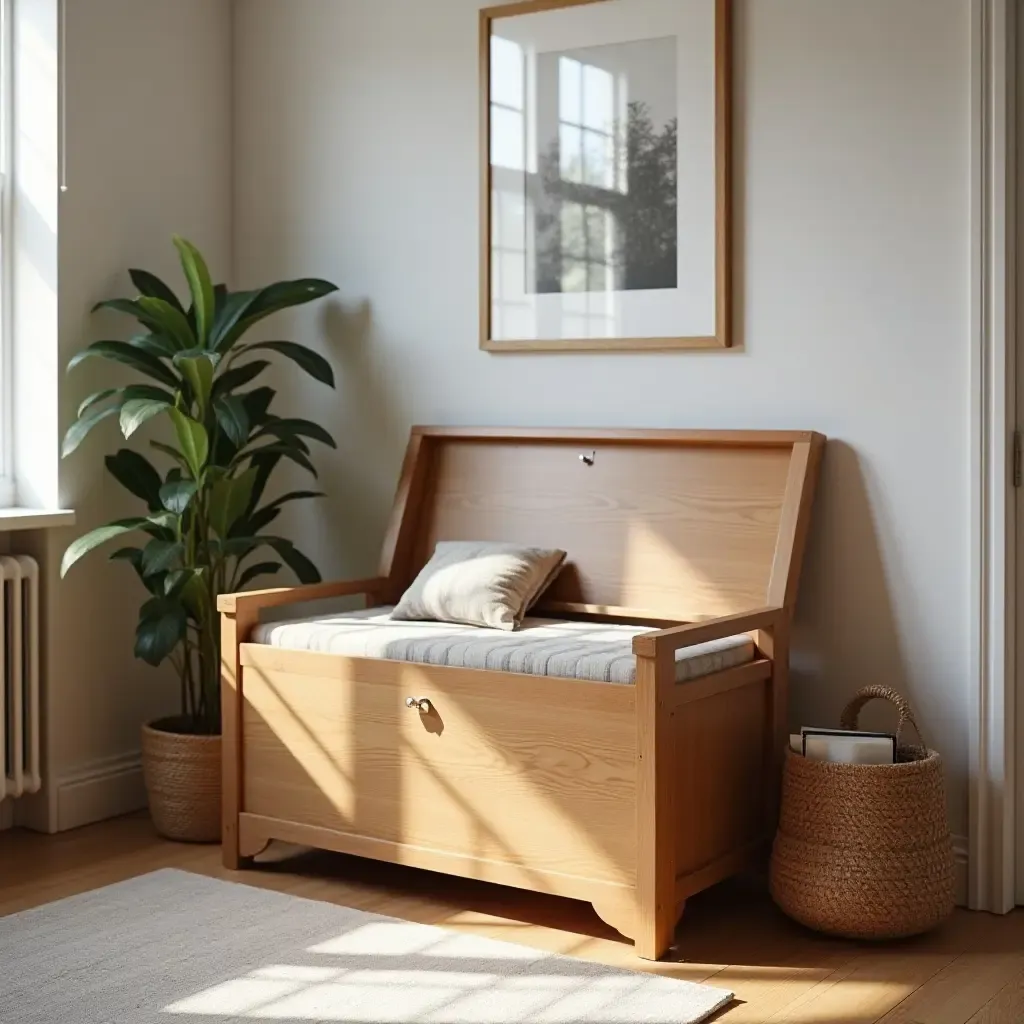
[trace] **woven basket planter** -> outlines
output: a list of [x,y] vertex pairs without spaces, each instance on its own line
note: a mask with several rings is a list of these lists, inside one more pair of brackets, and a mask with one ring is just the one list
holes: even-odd
[[172,731],[182,723],[179,719],[167,719],[144,726],[142,732],[143,767],[151,817],[158,832],[166,838],[185,842],[210,843],[219,841],[221,836],[221,736],[194,735]]
[[896,765],[855,765],[813,761],[789,750],[785,763],[780,821],[773,851],[770,880],[772,897],[784,912],[804,925],[823,932],[855,939],[892,939],[921,933],[941,924],[954,907],[954,868],[940,755],[931,750],[902,744],[903,726],[916,724],[906,700],[882,686],[862,690],[843,713],[842,728],[855,730],[862,705],[877,697],[893,702],[900,712]]

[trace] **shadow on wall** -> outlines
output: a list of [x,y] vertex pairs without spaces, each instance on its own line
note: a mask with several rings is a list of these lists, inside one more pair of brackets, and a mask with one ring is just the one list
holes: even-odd
[[[891,555],[888,572],[864,468],[856,450],[842,441],[828,442],[805,561],[793,641],[791,719],[792,727],[810,724],[838,727],[841,710],[859,688],[870,685],[887,685],[905,694],[914,704],[927,736],[929,715],[934,712],[933,695],[913,690],[906,653],[902,648],[888,577],[893,572]],[[876,701],[861,716],[865,728],[894,729],[894,709]],[[851,667],[866,662],[872,666],[871,676],[864,676]]]
[[324,565],[339,563],[348,575],[374,575],[398,476],[398,470],[408,439],[408,422],[369,343],[372,330],[372,305],[365,300],[353,307],[333,302],[325,308],[321,325],[337,375],[337,413],[332,419],[340,449],[329,462],[325,460],[324,489],[338,501],[346,528],[332,534]]

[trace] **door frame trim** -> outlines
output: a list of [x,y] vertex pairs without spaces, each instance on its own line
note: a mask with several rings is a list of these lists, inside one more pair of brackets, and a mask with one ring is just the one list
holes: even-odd
[[971,639],[968,905],[973,909],[1007,913],[1016,903],[1016,659],[1015,655],[1017,566],[1015,536],[1016,495],[1012,480],[1013,432],[1016,425],[1016,154],[1017,0],[971,0],[971,442],[970,447]]

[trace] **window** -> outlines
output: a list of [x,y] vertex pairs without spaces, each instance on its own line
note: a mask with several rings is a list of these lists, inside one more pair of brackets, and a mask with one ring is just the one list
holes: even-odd
[[14,424],[13,391],[13,261],[10,250],[12,231],[14,199],[12,183],[13,156],[14,38],[13,26],[14,0],[0,0],[0,508],[14,505],[15,497],[13,455],[13,428]]
[[615,77],[606,70],[563,56],[559,60],[559,137],[561,176],[564,181],[610,190],[615,187],[616,168],[615,151]]
[[491,104],[492,220],[491,232],[492,302],[492,328],[500,336],[511,336],[529,330],[532,308],[526,292],[525,273],[527,258],[527,202],[524,185],[526,166],[526,59],[522,47],[513,41],[496,36],[491,37]]
[[496,36],[491,36],[491,165],[521,172],[526,168],[525,151],[526,126],[525,119],[525,62],[522,48],[515,42]]
[[562,271],[562,292],[604,292],[613,288],[611,277],[611,215],[607,209],[594,205],[587,205],[566,200],[561,207]]
[[492,193],[492,306],[493,328],[504,337],[529,329],[532,308],[525,286],[525,272],[527,255],[526,234],[526,201],[522,194],[514,190],[495,187]]
[[571,334],[600,336],[609,326],[608,294],[615,289],[614,261],[616,221],[612,208],[625,175],[620,173],[616,137],[616,80],[611,71],[562,55],[558,64],[558,103],[559,173],[563,184],[560,210],[561,266],[561,293],[579,293],[579,299],[567,304],[562,326]]

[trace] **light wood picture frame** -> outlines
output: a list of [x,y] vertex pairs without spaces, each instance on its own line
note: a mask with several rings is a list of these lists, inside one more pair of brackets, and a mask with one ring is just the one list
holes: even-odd
[[[732,0],[520,0],[480,11],[480,348],[490,352],[557,352],[622,350],[723,349],[732,346]],[[661,197],[669,180],[676,189],[675,201],[655,207],[653,197],[627,196],[634,169],[634,130],[672,146],[655,157],[674,170],[659,185]],[[697,60],[679,60],[676,36],[657,32],[658,19],[649,16],[662,7],[664,19],[693,17],[704,33],[687,33],[687,46],[702,46]],[[600,97],[591,106],[614,109],[614,129],[592,130],[587,114],[564,113],[578,95],[583,110],[589,80]],[[678,77],[670,109],[650,67],[666,66],[666,52]],[[678,110],[702,109],[684,90],[691,84],[706,90],[703,115],[679,123]],[[629,22],[644,27],[624,33],[621,44],[595,42]],[[510,66],[521,97],[518,123],[515,100],[507,102]],[[641,250],[628,248],[629,224],[640,225]],[[659,110],[637,128],[636,109]],[[515,70],[516,50],[510,65],[507,51],[514,46],[521,52],[522,71]],[[660,100],[649,105],[644,99],[645,79]],[[647,229],[652,217],[667,228],[659,236]],[[580,87],[564,83],[579,67]],[[500,204],[510,196],[516,205],[511,215]],[[581,158],[573,165],[571,156],[579,139]],[[602,134],[610,156],[600,157]],[[627,91],[640,94],[637,101],[623,99]],[[689,195],[683,183],[696,181]]]

